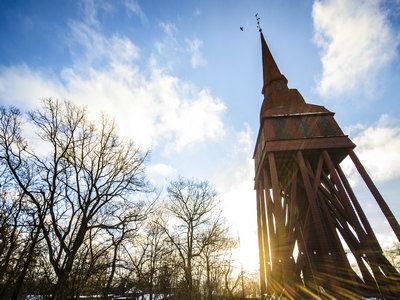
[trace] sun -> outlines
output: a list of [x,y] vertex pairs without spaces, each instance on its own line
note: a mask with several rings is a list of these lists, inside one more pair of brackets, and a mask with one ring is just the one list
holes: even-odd
[[246,243],[242,242],[239,247],[235,252],[234,255],[235,260],[243,266],[244,271],[251,272],[258,271],[259,267],[259,256],[257,244],[257,241],[253,242],[248,242]]

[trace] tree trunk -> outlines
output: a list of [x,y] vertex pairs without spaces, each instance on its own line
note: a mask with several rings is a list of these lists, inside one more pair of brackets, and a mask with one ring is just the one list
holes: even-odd
[[115,273],[117,256],[117,252],[119,243],[114,245],[113,257],[111,269],[110,275],[108,279],[108,280],[104,293],[104,298],[106,299],[108,294],[110,293],[111,286],[113,278]]
[[66,285],[68,274],[65,272],[63,272],[58,278],[57,284],[56,284],[53,295],[52,299],[55,300],[64,300],[65,298],[65,293]]
[[210,265],[209,258],[210,257],[206,256],[206,265],[207,281],[207,298],[208,300],[212,299],[212,290],[210,276]]
[[35,234],[32,239],[31,245],[30,245],[28,254],[24,264],[23,270],[21,272],[16,282],[13,293],[12,292],[11,300],[17,300],[18,298],[18,294],[21,289],[28,269],[32,260],[35,248],[36,247],[40,231],[39,227],[37,227],[36,230]]
[[84,241],[85,236],[88,229],[87,222],[89,221],[87,220],[81,222],[82,223],[75,240],[70,253],[65,256],[66,262],[65,267],[59,272],[58,279],[54,292],[52,299],[55,300],[65,300],[65,292],[67,280],[70,273],[72,269],[74,260],[77,253]]
[[187,287],[187,298],[188,300],[192,300],[194,299],[193,290],[192,271],[192,264],[191,259],[188,259],[187,268],[186,266],[185,276]]

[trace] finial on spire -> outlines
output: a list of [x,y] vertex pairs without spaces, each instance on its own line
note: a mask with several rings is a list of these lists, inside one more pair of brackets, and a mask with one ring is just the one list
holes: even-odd
[[257,22],[257,27],[260,33],[262,32],[262,30],[260,24],[260,16],[259,18],[258,13],[255,14],[255,15]]

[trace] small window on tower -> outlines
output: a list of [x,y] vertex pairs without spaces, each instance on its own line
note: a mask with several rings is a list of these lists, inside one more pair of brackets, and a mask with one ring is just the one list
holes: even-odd
[[290,139],[291,137],[287,124],[285,119],[275,119],[273,122],[273,126],[276,138],[277,139]]
[[295,120],[295,124],[299,137],[303,137],[301,138],[308,137],[312,137],[313,135],[312,129],[306,118],[296,118]]

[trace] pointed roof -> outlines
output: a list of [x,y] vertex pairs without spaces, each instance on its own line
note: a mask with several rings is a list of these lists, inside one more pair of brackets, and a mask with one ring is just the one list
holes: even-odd
[[263,35],[262,31],[260,31],[262,49],[262,53],[263,75],[263,92],[265,87],[271,83],[272,81],[282,79],[287,83],[287,80],[284,75],[282,75],[269,49]]
[[289,89],[287,86],[287,79],[280,71],[268,47],[261,30],[260,32],[262,51],[263,77],[263,85],[262,94],[264,94],[264,98],[260,113],[260,117],[261,123],[264,117],[271,117],[290,114],[319,113],[332,113],[325,108],[326,107],[306,103],[302,96],[297,89]]

